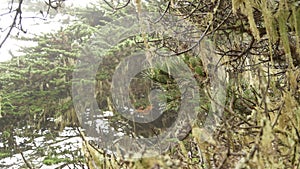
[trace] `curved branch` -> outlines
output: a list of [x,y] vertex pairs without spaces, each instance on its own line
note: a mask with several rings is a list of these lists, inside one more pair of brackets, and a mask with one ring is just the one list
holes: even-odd
[[109,2],[106,1],[108,0],[104,0],[104,1],[108,6],[114,10],[114,11],[119,10],[123,8],[124,8],[129,5],[130,1],[131,0],[127,0],[127,1],[124,5],[120,7],[116,7],[112,6]]
[[201,1],[199,1],[199,2],[195,8],[186,16],[182,19],[186,19],[192,16],[199,7],[200,7]]
[[177,56],[185,53],[192,50],[193,49],[199,45],[200,45],[200,43],[203,39],[212,25],[213,23],[213,22],[212,20],[208,26],[207,26],[205,30],[197,41],[197,43],[196,43],[187,49],[176,53],[171,55],[172,56]]
[[170,7],[171,1],[169,1],[166,8],[160,17],[155,21],[153,22],[156,23],[157,23],[162,20],[162,19],[166,14]]

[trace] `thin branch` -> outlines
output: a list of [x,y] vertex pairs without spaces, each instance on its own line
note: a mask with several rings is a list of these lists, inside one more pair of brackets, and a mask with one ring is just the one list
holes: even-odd
[[197,5],[188,15],[183,18],[186,19],[192,16],[195,12],[200,6],[201,3],[202,5],[202,2],[200,0]]
[[33,168],[30,164],[26,159],[23,153],[24,152],[20,152],[22,158],[26,165],[29,169],[33,169]]
[[162,20],[162,19],[166,14],[170,7],[171,1],[169,1],[166,8],[160,17],[155,21],[153,22],[156,23],[157,23]]
[[1,48],[10,35],[13,29],[16,24],[17,19],[20,14],[21,16],[21,11],[22,13],[21,9],[23,1],[24,0],[20,0],[19,3],[19,5],[17,9],[16,8],[16,13],[12,23],[8,32],[4,38],[0,45],[0,49]]
[[12,13],[12,11],[8,11],[8,12],[0,14],[0,17],[7,15]]
[[9,12],[12,12],[12,8],[14,3],[14,0],[11,1],[11,6],[9,8]]
[[213,22],[212,20],[200,37],[196,43],[189,48],[185,50],[181,51],[171,55],[169,56],[177,56],[188,52],[189,51],[190,51],[199,45],[200,45],[200,43],[206,35],[211,26],[212,26]]
[[45,1],[46,5],[50,6],[48,7],[56,10],[60,7],[61,7],[60,1],[57,1],[59,2],[55,4],[57,5],[53,5],[54,2],[58,2],[55,0],[54,1],[48,0],[48,2]]
[[129,5],[130,1],[131,0],[127,0],[127,1],[123,6],[119,7],[112,6],[110,3],[105,0],[103,0],[108,6],[114,10],[114,11],[119,10],[123,8],[124,8]]

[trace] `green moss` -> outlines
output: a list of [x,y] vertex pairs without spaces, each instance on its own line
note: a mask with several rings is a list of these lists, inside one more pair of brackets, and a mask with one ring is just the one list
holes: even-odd
[[43,163],[47,165],[52,165],[64,162],[69,162],[72,160],[64,158],[52,157],[48,156],[44,158]]
[[204,76],[204,74],[202,68],[203,67],[197,66],[195,69],[195,71],[198,75],[203,76]]
[[11,155],[10,152],[4,151],[0,151],[0,159],[8,157]]

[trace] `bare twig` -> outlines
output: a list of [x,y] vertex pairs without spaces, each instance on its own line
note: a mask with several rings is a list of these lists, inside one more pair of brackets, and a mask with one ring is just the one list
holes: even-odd
[[170,7],[171,1],[169,1],[166,8],[159,18],[155,21],[153,22],[156,23],[157,23],[162,20],[162,19],[166,14]]
[[131,0],[127,0],[127,2],[123,5],[119,7],[116,7],[112,5],[108,2],[106,1],[108,0],[104,0],[104,1],[108,6],[114,10],[114,11],[119,10],[123,8],[124,8],[129,5],[130,1]]
[[22,158],[26,165],[29,169],[33,169],[33,168],[30,164],[26,159],[23,153],[24,152],[20,152]]
[[[0,44],[0,48],[1,48],[10,35],[12,31],[16,24],[18,16],[21,15],[22,11],[21,7],[22,9],[22,6],[23,0],[20,0],[19,3],[19,5],[17,9],[16,8],[16,13],[12,23],[10,26],[10,28],[8,32]],[[19,22],[21,22],[20,20]]]

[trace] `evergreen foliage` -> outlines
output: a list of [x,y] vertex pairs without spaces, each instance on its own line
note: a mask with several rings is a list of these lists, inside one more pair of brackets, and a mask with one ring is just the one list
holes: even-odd
[[[62,126],[69,125],[77,125],[78,121],[72,104],[71,87],[72,73],[76,64],[89,56],[101,57],[102,61],[99,67],[94,81],[82,81],[78,79],[78,83],[94,83],[96,90],[95,96],[99,107],[103,110],[109,110],[115,113],[109,120],[115,125],[116,130],[120,129],[132,137],[143,137],[152,136],[161,132],[165,124],[161,124],[163,117],[173,121],[176,117],[176,112],[181,98],[178,84],[174,80],[167,72],[160,69],[147,69],[136,76],[130,84],[136,88],[131,88],[130,98],[136,108],[144,111],[150,104],[146,97],[150,90],[144,86],[155,88],[159,87],[168,93],[159,98],[167,101],[165,107],[167,111],[160,121],[145,125],[138,124],[125,119],[115,110],[111,100],[110,89],[113,74],[117,65],[125,57],[137,51],[149,50],[150,46],[161,51],[170,51],[181,56],[182,61],[190,68],[200,88],[201,98],[196,122],[188,132],[187,138],[173,140],[176,144],[168,149],[164,154],[154,158],[145,158],[134,161],[128,161],[119,156],[108,154],[96,145],[88,142],[83,134],[84,143],[83,148],[87,164],[91,168],[248,168],[298,168],[300,163],[300,133],[300,92],[299,88],[300,74],[300,5],[299,1],[293,0],[264,1],[258,0],[241,0],[223,1],[219,0],[191,1],[180,1],[172,0],[144,2],[137,0],[133,3],[124,4],[124,8],[115,7],[113,3],[109,6],[96,4],[85,9],[78,9],[77,16],[82,20],[56,32],[37,37],[32,40],[39,42],[36,47],[24,48],[25,55],[0,64],[0,113],[3,119],[10,119],[15,122],[25,119],[32,124],[37,124],[49,117],[56,117]],[[144,11],[151,11],[160,12],[162,17],[167,13],[178,16],[192,24],[206,37],[211,40],[215,48],[214,52],[220,58],[218,67],[226,67],[227,85],[226,91],[227,97],[223,115],[212,136],[203,126],[203,122],[214,101],[209,90],[212,86],[209,73],[210,60],[193,52],[193,42],[184,42],[174,38],[161,36],[160,32],[145,35],[141,34],[122,40],[114,38],[125,31],[131,29],[130,25],[115,25],[113,31],[103,28],[112,22],[132,11],[137,11],[137,16]],[[4,124],[2,130],[2,138],[8,146],[14,146],[13,139],[12,127]],[[50,157],[44,160],[50,164],[62,160],[55,157]],[[171,65],[159,65],[163,69],[168,69]],[[103,48],[111,47],[110,51],[103,52]],[[185,32],[179,32],[184,38]],[[95,41],[94,37],[103,37]],[[85,64],[87,70],[92,68]],[[204,40],[200,35],[199,42]],[[158,4],[156,9],[152,4]],[[4,156],[8,155],[6,150]],[[162,20],[158,18],[157,22]]]

